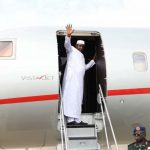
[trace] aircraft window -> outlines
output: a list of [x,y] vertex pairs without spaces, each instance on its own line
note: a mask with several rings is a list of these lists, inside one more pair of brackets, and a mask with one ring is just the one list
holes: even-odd
[[135,52],[137,53],[133,53],[133,59],[134,69],[139,72],[142,72],[147,71],[148,67],[147,58],[145,53],[141,52]]
[[14,41],[6,41],[2,40],[1,42],[0,40],[0,59],[12,59],[14,55]]

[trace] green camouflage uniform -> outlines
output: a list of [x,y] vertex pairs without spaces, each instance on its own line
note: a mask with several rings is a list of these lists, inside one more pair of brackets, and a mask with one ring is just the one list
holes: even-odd
[[128,150],[150,150],[150,141],[147,141],[147,140],[141,145],[139,145],[135,142],[129,145],[128,146]]

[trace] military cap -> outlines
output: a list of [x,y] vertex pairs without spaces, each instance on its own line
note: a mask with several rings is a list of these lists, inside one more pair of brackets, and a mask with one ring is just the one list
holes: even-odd
[[134,127],[133,130],[133,135],[136,131],[140,131],[141,133],[145,133],[146,132],[146,128],[142,125],[138,125]]

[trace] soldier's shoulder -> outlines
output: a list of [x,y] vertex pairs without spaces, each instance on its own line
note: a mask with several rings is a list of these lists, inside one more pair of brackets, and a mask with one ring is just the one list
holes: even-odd
[[148,145],[150,145],[150,140],[147,140]]
[[148,139],[147,142],[147,150],[150,150],[150,141]]
[[134,141],[133,143],[132,143],[128,145],[128,149],[134,147],[135,143]]

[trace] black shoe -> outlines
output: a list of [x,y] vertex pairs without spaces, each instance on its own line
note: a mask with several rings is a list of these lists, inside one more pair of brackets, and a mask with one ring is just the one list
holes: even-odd
[[81,122],[76,124],[81,125],[87,125],[89,124],[82,121]]
[[77,123],[74,121],[70,122],[68,122],[67,125],[75,125]]

